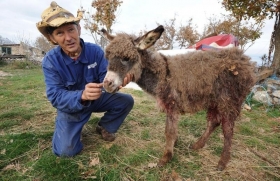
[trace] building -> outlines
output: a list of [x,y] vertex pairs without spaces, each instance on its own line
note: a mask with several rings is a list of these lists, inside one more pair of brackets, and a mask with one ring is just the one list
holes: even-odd
[[34,47],[29,46],[23,43],[19,43],[21,44],[4,44],[0,45],[0,59],[21,59],[25,58],[30,59],[34,59],[34,57],[39,57],[40,60],[43,56],[43,52],[40,50]]

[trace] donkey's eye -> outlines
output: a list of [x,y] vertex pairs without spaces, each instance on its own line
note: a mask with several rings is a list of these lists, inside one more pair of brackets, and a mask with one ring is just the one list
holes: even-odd
[[129,58],[123,58],[122,60],[121,58],[121,62],[123,65],[127,65],[129,61]]
[[126,57],[122,59],[124,60],[122,61],[128,62],[129,60],[130,59]]

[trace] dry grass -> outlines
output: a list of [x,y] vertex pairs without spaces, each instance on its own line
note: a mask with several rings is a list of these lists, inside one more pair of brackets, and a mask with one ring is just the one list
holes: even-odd
[[[268,180],[280,180],[280,156],[279,152],[280,126],[280,117],[269,117],[262,106],[253,107],[253,111],[249,112],[244,110],[236,124],[232,147],[232,157],[226,169],[222,172],[215,170],[217,165],[223,145],[223,137],[220,129],[213,134],[205,147],[198,151],[189,150],[189,146],[198,139],[198,135],[204,131],[206,124],[203,113],[182,116],[179,128],[179,141],[175,147],[174,158],[165,167],[159,168],[155,165],[163,153],[165,142],[164,130],[165,126],[165,115],[158,110],[154,100],[148,95],[140,91],[123,88],[122,92],[132,94],[135,100],[134,108],[127,118],[117,134],[117,139],[112,143],[104,142],[95,131],[95,124],[103,114],[93,114],[89,122],[84,128],[82,133],[84,148],[83,153],[70,160],[63,168],[70,171],[62,175],[51,173],[55,176],[48,176],[48,166],[35,167],[38,165],[52,165],[53,170],[59,170],[64,160],[57,159],[51,153],[51,137],[47,136],[39,138],[35,145],[31,149],[8,160],[4,158],[5,164],[1,172],[0,178],[24,178],[26,180],[63,180],[69,174],[75,173],[80,180],[109,180],[112,169],[116,171],[115,176],[121,180],[174,180],[178,181],[183,180],[243,180],[261,181]],[[36,108],[27,99],[12,105],[7,103],[13,101],[4,94],[4,90],[0,88],[0,94],[2,105],[0,116],[24,106],[28,110],[34,110],[30,119],[24,119],[17,117],[10,119],[20,122],[0,130],[0,135],[4,143],[11,142],[12,135],[27,133],[38,135],[51,135],[54,128],[55,109],[48,102],[44,93],[44,86],[37,89],[17,90],[30,98],[37,99]],[[14,82],[8,78],[0,79],[0,85],[7,85],[14,86]],[[0,148],[0,156],[8,154],[6,148]],[[77,166],[72,169],[71,165]],[[2,122],[9,120],[5,118]]]

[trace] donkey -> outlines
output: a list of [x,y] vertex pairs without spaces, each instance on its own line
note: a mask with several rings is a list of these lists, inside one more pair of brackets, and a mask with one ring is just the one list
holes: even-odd
[[249,57],[243,54],[242,50],[234,48],[220,50],[198,51],[172,56],[166,56],[155,51],[146,50],[153,45],[160,37],[164,30],[164,26],[158,26],[157,28],[146,33],[145,35],[138,37],[124,33],[120,33],[115,35],[110,35],[106,30],[102,29],[103,34],[110,42],[105,50],[105,55],[108,62],[108,71],[104,79],[103,84],[105,90],[110,93],[114,93],[118,91],[118,87],[122,85],[122,81],[127,73],[133,74],[135,82],[145,91],[156,99],[159,106],[166,114],[166,125],[165,129],[166,143],[164,153],[162,157],[158,162],[158,166],[162,166],[172,159],[174,146],[178,135],[178,122],[180,114],[189,113],[194,113],[203,110],[207,110],[207,128],[198,141],[190,147],[195,150],[202,148],[205,144],[212,132],[221,124],[224,136],[224,146],[217,166],[218,170],[223,170],[226,166],[230,159],[230,153],[232,142],[234,123],[241,111],[242,105],[251,88],[256,82],[252,64]]

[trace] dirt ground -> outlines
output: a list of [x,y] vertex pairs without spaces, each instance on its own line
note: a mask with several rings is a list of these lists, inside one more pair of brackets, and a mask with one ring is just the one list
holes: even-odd
[[11,74],[4,72],[0,70],[0,77],[6,76],[10,76]]

